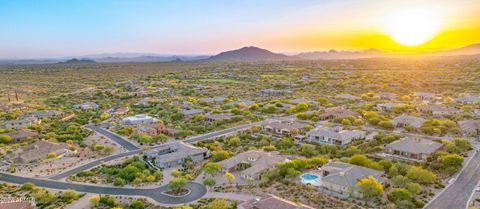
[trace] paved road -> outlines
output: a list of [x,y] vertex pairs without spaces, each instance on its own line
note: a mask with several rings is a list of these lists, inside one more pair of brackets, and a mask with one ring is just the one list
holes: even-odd
[[[71,168],[59,174],[49,177],[49,179],[58,180],[64,179],[68,177],[81,171],[90,169],[100,165],[105,162],[118,159],[124,157],[138,154],[142,152],[138,147],[136,149],[122,153],[112,155],[92,161],[77,167]],[[203,135],[195,136],[188,138],[183,141],[193,143],[200,141],[222,136],[228,134],[247,129],[255,125],[259,125],[264,122],[262,121],[254,123],[247,124],[209,133]],[[119,139],[119,144],[126,142],[132,144],[116,134],[104,129],[94,126],[87,126],[85,127],[98,132],[115,141]],[[157,145],[151,147],[145,150],[154,149],[164,145]]]
[[468,200],[473,190],[476,186],[480,179],[480,155],[477,151],[469,162],[464,169],[458,176],[456,180],[442,193],[434,200],[430,204],[425,207],[425,209],[465,209],[468,203]]
[[17,176],[5,173],[0,173],[0,180],[3,181],[16,184],[22,184],[30,182],[40,187],[63,190],[72,189],[81,192],[116,195],[140,196],[149,197],[161,204],[168,205],[174,205],[187,203],[195,201],[203,197],[207,192],[207,188],[202,184],[194,182],[189,182],[187,186],[191,193],[182,197],[173,197],[162,193],[168,190],[168,185],[161,186],[157,188],[148,189],[134,188],[129,188],[113,187],[90,185],[56,181],[47,179],[33,178]]
[[105,136],[113,141],[114,141],[129,151],[138,150],[139,148],[127,139],[124,137],[95,125],[87,125],[84,127],[95,131]]
[[261,125],[264,121],[260,121],[260,122],[251,123],[249,124],[241,125],[234,127],[221,130],[197,136],[190,137],[182,141],[192,143],[218,137],[232,133],[239,131],[245,130],[257,125]]
[[100,165],[105,162],[118,159],[124,157],[138,154],[142,151],[137,149],[137,150],[130,151],[112,155],[92,161],[88,163],[75,167],[68,169],[65,171],[59,174],[52,176],[49,177],[49,179],[58,180],[60,180],[77,173],[81,171],[90,169]]

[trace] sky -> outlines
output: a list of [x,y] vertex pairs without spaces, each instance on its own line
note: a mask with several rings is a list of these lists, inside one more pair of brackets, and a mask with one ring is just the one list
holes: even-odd
[[[371,48],[394,51],[409,50],[429,50],[461,47],[467,45],[480,42],[480,0],[404,0],[400,1],[386,0],[170,0],[41,0],[0,0],[0,59],[25,58],[43,58],[73,56],[104,53],[127,52],[170,54],[215,54],[222,51],[249,46],[257,46],[277,52],[287,53],[333,49],[346,50],[355,50]],[[427,24],[433,22],[438,25],[433,36],[421,44],[414,46],[406,46],[392,38],[390,17],[400,12],[414,9],[426,13],[435,13],[433,20],[428,19]]]

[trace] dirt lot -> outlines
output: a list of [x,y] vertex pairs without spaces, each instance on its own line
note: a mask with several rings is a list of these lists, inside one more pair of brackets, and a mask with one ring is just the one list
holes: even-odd
[[[76,153],[71,153],[59,158],[46,160],[40,163],[34,164],[18,164],[16,168],[15,173],[23,176],[38,176],[42,177],[54,175],[62,172],[63,170],[80,165],[95,159],[109,155],[119,153],[125,151],[122,147],[111,141],[99,134],[96,133],[84,139],[84,141],[87,146],[83,148],[76,145],[75,146],[77,149]],[[107,153],[100,151],[93,151],[92,148],[95,144],[111,147],[113,148],[111,152]]]

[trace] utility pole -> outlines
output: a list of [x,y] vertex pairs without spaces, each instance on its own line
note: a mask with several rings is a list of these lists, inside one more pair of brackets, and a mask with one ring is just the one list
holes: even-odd
[[18,98],[17,89],[15,89],[15,93],[16,101],[18,101]]
[[11,102],[11,100],[10,95],[8,89],[7,92],[8,101]]

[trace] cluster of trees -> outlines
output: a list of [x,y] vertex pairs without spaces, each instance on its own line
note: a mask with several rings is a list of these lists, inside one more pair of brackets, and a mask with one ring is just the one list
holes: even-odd
[[160,133],[160,134],[153,136],[146,134],[133,134],[129,137],[137,141],[141,144],[145,144],[160,143],[166,142],[168,138],[166,135]]
[[379,115],[378,112],[372,111],[364,111],[363,114],[364,118],[365,117],[369,124],[370,124],[374,126],[378,126],[384,129],[391,130],[395,128],[395,127],[390,120],[386,117],[382,115]]
[[425,134],[432,135],[438,135],[442,136],[448,133],[456,134],[460,134],[461,132],[457,125],[454,121],[447,119],[430,119],[432,120],[428,120],[420,127],[420,131]]
[[396,134],[388,134],[384,132],[379,132],[378,134],[374,136],[374,140],[366,141],[358,145],[358,147],[368,153],[369,152],[377,152],[382,150],[383,149],[383,145],[388,144],[395,141],[400,139],[401,137],[400,135]]
[[98,172],[108,176],[108,181],[113,183],[116,186],[123,186],[128,183],[132,183],[136,185],[147,182],[155,182],[160,181],[163,177],[163,173],[160,171],[154,171],[148,168],[148,166],[143,162],[139,160],[138,155],[127,160],[120,165],[114,165],[101,167]]
[[92,135],[92,131],[82,128],[81,127],[82,124],[74,122],[66,123],[65,123],[61,121],[55,121],[46,129],[47,135],[46,133],[44,137],[47,139],[56,139],[60,141],[64,142],[68,140],[81,141],[86,137],[88,137],[91,133]]
[[266,185],[272,181],[278,179],[280,180],[293,179],[297,177],[301,174],[303,169],[312,169],[320,167],[328,162],[328,159],[323,157],[315,157],[311,158],[299,158],[286,162],[277,164],[275,169],[271,171],[265,173],[262,177],[262,185]]
[[435,170],[444,173],[448,175],[452,175],[458,171],[461,167],[464,161],[464,157],[460,155],[472,149],[470,142],[466,139],[456,138],[451,141],[445,140],[440,141],[444,144],[443,151],[437,151],[432,157],[428,159],[430,162],[430,167]]

